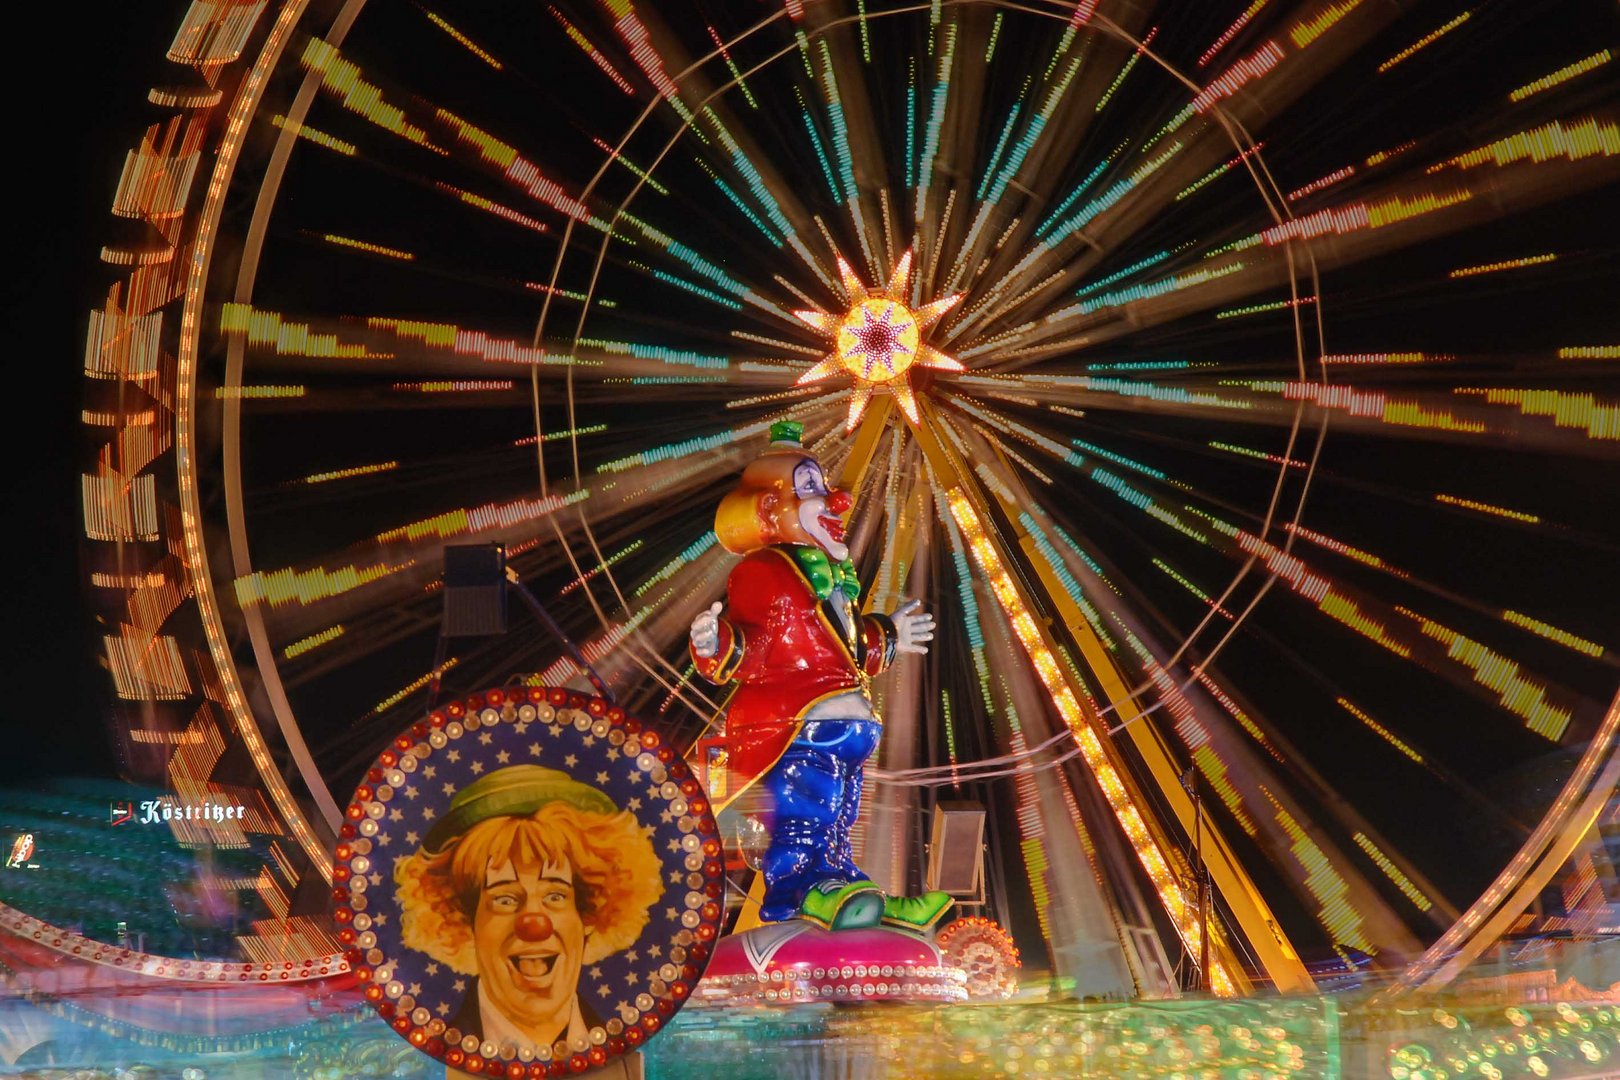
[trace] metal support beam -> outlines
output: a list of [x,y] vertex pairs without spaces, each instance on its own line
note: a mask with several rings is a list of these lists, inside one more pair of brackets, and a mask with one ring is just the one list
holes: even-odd
[[[1074,685],[1058,660],[1057,644],[1036,614],[1038,610],[1022,582],[1007,570],[1013,562],[992,522],[988,498],[950,443],[932,406],[925,401],[915,435],[944,495],[948,511],[958,521],[991,588],[1006,612],[1038,675],[1080,747],[1085,765],[1090,769],[1190,954],[1195,957],[1202,951],[1190,869],[1164,826],[1147,809],[1148,803],[1095,712],[1082,706],[1086,690]],[[1222,995],[1242,994],[1252,988],[1232,943],[1216,930],[1212,935],[1211,986]],[[1295,989],[1300,983],[1280,964],[1284,977],[1279,983]],[[1261,927],[1274,949],[1279,951],[1269,929]],[[1241,924],[1248,935],[1252,920]]]

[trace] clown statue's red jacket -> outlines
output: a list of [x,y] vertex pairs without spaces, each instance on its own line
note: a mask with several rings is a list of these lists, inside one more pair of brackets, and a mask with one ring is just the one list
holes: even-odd
[[835,563],[821,547],[801,544],[776,544],[749,552],[733,569],[728,580],[726,616],[718,620],[719,649],[712,657],[692,655],[697,671],[710,682],[738,684],[727,705],[727,797],[735,799],[778,761],[807,718],[847,719],[876,718],[865,682],[892,663],[898,642],[894,623],[884,615],[859,613],[853,605],[860,588],[849,562]]

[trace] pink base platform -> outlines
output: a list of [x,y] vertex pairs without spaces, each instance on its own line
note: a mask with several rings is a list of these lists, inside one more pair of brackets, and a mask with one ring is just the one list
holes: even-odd
[[691,998],[694,1004],[750,1003],[771,1004],[866,1001],[928,1002],[965,1002],[965,972],[945,963],[933,942],[912,933],[886,928],[828,931],[801,920],[764,925],[720,940],[706,973]]

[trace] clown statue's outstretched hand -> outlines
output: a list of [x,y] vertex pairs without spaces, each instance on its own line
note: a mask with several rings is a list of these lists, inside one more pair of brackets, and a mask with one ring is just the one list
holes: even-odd
[[912,599],[901,604],[890,616],[896,632],[896,652],[923,654],[928,652],[928,642],[933,641],[935,625],[933,614],[919,611],[922,605],[920,600]]

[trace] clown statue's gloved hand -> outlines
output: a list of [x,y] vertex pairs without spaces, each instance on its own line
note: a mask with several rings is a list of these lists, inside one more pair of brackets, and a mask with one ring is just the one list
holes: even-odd
[[932,613],[918,611],[922,601],[913,599],[905,602],[891,614],[890,619],[894,626],[896,635],[896,651],[905,653],[924,654],[928,652],[928,642],[933,641],[935,625]]

